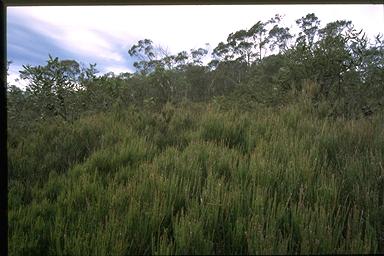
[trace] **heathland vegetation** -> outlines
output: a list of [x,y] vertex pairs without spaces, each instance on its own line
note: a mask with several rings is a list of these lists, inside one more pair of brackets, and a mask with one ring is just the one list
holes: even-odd
[[107,255],[148,254],[281,254],[384,253],[384,42],[379,34],[373,41],[355,29],[350,21],[334,21],[323,26],[313,13],[296,20],[300,33],[292,35],[287,27],[281,26],[279,14],[267,21],[260,21],[249,29],[234,32],[214,49],[208,62],[207,49],[201,48],[172,55],[148,39],[141,40],[131,47],[127,54],[134,58],[137,72],[129,73],[97,75],[96,65],[84,66],[73,60],[61,60],[50,56],[45,66],[24,66],[19,75],[29,83],[25,90],[9,84],[7,89],[8,213],[9,255]]

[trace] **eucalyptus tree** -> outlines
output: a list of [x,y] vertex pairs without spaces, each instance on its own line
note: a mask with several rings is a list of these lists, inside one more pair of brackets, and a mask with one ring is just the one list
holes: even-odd
[[283,88],[287,88],[295,89],[295,91],[300,91],[303,81],[308,80],[317,80],[317,68],[315,64],[317,61],[314,57],[315,41],[317,38],[320,23],[319,19],[312,13],[310,13],[295,21],[300,30],[299,34],[296,36],[294,45],[287,48],[289,40],[293,39],[293,36],[289,34],[288,28],[281,28],[275,25],[270,32],[270,39],[271,43],[270,47],[274,48],[282,42],[280,50],[284,49],[283,51],[287,61],[286,65],[279,70],[279,77],[280,83]]
[[288,49],[289,45],[289,41],[293,38],[293,35],[288,31],[291,30],[287,27],[282,27],[277,24],[275,24],[271,30],[270,30],[268,35],[269,39],[269,44],[270,42],[269,48],[272,52],[275,48],[279,48],[279,53],[286,53]]
[[320,21],[317,16],[313,13],[310,13],[305,16],[300,18],[301,19],[296,20],[296,24],[298,25],[301,30],[296,40],[296,43],[309,48],[310,49],[312,49],[319,29],[320,23]]
[[143,39],[145,40],[140,40],[129,49],[128,54],[136,59],[133,65],[142,76],[146,77],[149,84],[149,89],[150,89],[148,94],[157,97],[161,102],[167,95],[168,88],[170,85],[169,77],[166,72],[166,68],[171,68],[174,61],[174,57],[167,54],[167,52],[160,47],[155,47],[152,40],[148,39]]
[[229,35],[227,40],[228,44],[231,48],[232,55],[234,56],[234,60],[243,63],[247,64],[249,67],[254,60],[255,55],[253,51],[252,52],[253,43],[246,30],[240,30],[238,31]]
[[158,66],[164,66],[165,59],[170,65],[171,58],[165,58],[170,54],[160,46],[155,47],[152,40],[148,39],[143,39],[145,40],[140,40],[129,49],[128,52],[129,55],[137,60],[133,65],[141,74],[146,75],[154,71]]
[[254,61],[256,56],[253,49],[254,47],[254,43],[252,38],[249,34],[247,30],[240,30],[235,32],[228,35],[226,43],[220,42],[217,46],[213,51],[212,55],[216,61],[216,63],[221,62],[235,61],[247,64],[248,66]]
[[256,60],[258,56],[254,49],[254,39],[250,35],[247,30],[240,30],[235,32],[228,35],[226,43],[220,42],[214,49],[212,53],[213,59],[208,65],[211,69],[215,69],[215,76],[213,83],[218,80],[219,77],[226,77],[226,81],[232,81],[231,83],[234,85],[240,83],[244,78],[248,68]]
[[212,70],[212,80],[210,84],[210,90],[217,93],[223,89],[224,87],[227,88],[233,87],[241,83],[249,65],[250,64],[246,61],[250,59],[250,56],[244,55],[244,47],[246,42],[239,40],[239,36],[243,37],[243,31],[239,31],[241,32],[232,33],[228,36],[227,43],[220,42],[212,52],[213,60],[208,64],[208,68]]
[[[240,30],[235,32],[228,35],[226,43],[220,42],[217,46],[213,51],[213,57],[217,60],[222,62],[225,61],[236,61],[240,62],[245,63],[249,65],[255,61],[256,59],[260,59],[261,54],[260,53],[261,50],[267,42],[266,35],[264,39],[260,39],[265,35],[266,31],[263,23],[260,21],[248,30]],[[260,52],[254,52],[256,48]]]
[[262,58],[262,52],[266,47],[269,41],[266,26],[268,22],[263,22],[259,21],[248,30],[248,35],[253,38],[254,42],[254,47],[258,50],[257,55],[260,62]]
[[289,28],[281,27],[278,25],[282,18],[280,15],[276,14],[274,17],[264,22],[260,21],[253,25],[250,29],[246,30],[243,29],[229,34],[226,43],[220,42],[214,50],[212,54],[215,60],[210,65],[216,65],[220,62],[229,61],[235,61],[247,64],[249,66],[257,61],[260,62],[263,57],[267,54],[268,44],[271,51],[276,47],[282,50],[286,50],[288,46],[288,41],[293,37],[289,32]]
[[173,61],[174,59],[175,68],[179,70],[182,69],[187,65],[189,57],[188,53],[185,51],[181,51],[183,52],[179,52],[175,57],[174,55]]

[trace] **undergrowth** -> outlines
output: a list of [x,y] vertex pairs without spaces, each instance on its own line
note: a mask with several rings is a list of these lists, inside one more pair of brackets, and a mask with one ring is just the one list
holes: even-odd
[[54,122],[46,123],[22,139],[8,130],[13,140],[8,142],[9,190],[9,255],[106,255],[149,254],[284,254],[383,253],[384,219],[383,189],[384,185],[384,117],[379,114],[366,119],[352,120],[332,119],[313,114],[305,105],[297,103],[275,110],[266,107],[244,112],[237,110],[219,110],[209,104],[175,106],[168,104],[160,111],[139,110],[131,108],[114,113],[98,114],[82,118],[72,124]]

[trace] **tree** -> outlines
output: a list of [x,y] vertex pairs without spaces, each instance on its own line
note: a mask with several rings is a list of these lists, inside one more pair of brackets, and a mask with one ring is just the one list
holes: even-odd
[[[281,83],[283,88],[288,88],[295,89],[295,91],[300,91],[303,81],[308,80],[317,81],[318,77],[318,60],[314,57],[315,43],[316,36],[318,33],[320,22],[313,12],[295,21],[301,30],[296,40],[295,45],[284,51],[287,61],[287,65],[280,70],[279,74]],[[270,40],[274,43],[271,43],[272,48],[276,42],[279,42],[276,37],[283,36],[283,38],[289,38],[288,34],[285,35],[286,29],[281,30],[277,27],[271,30],[270,34],[273,39]]]
[[155,47],[152,40],[148,39],[143,40],[139,40],[137,44],[133,45],[128,52],[130,56],[135,58],[139,61],[135,61],[133,65],[141,74],[145,75],[150,73],[154,71],[158,67],[163,67],[166,65],[171,66],[172,59],[169,55],[168,51],[164,50],[161,46]]
[[189,56],[187,52],[185,51],[181,51],[183,52],[179,52],[174,58],[174,60],[175,68],[180,70],[181,69],[187,64]]
[[251,28],[248,32],[249,36],[251,36],[254,40],[254,47],[259,50],[257,54],[258,56],[260,62],[262,58],[262,50],[265,49],[266,46],[269,41],[267,34],[266,35],[267,29],[264,27],[268,24],[260,21],[253,26]]
[[[267,46],[270,42],[271,38],[271,35],[277,36],[277,28],[274,29],[272,33],[272,34],[267,31],[271,31],[270,26],[277,24],[281,21],[282,17],[278,14],[277,13],[274,17],[265,22],[258,21],[258,22],[247,31],[248,36],[252,38],[253,38],[253,44],[255,49],[257,49],[257,55],[260,63],[263,57],[263,49],[266,53]],[[283,39],[283,35],[287,37],[289,37],[286,28],[279,32],[281,32],[281,36]]]
[[297,39],[296,42],[297,43],[305,47],[306,46],[310,48],[308,49],[312,49],[320,24],[320,22],[318,18],[314,13],[310,13],[305,16],[297,20],[296,21],[297,26],[298,25],[301,30]]
[[270,50],[273,51],[276,47],[279,49],[280,53],[284,53],[287,51],[288,47],[289,40],[293,38],[293,35],[290,34],[289,29],[290,28],[285,27],[281,27],[277,24],[275,24],[273,28],[269,31],[269,36],[268,34],[270,45]]
[[195,65],[202,65],[202,59],[208,52],[208,50],[201,48],[197,48],[199,49],[191,49],[192,64]]
[[212,54],[216,61],[211,63],[211,65],[216,64],[220,61],[235,61],[243,63],[250,65],[255,59],[256,55],[253,50],[254,44],[252,37],[251,38],[246,30],[240,30],[234,33],[230,33],[227,38],[227,43],[220,42],[218,46],[214,49]]
[[314,57],[316,60],[316,68],[318,75],[318,80],[322,86],[322,90],[328,95],[331,86],[335,86],[337,90],[337,97],[340,97],[343,93],[343,80],[347,72],[354,72],[358,70],[362,60],[362,56],[361,53],[365,50],[367,42],[365,34],[361,35],[362,31],[358,32],[354,29],[351,21],[341,20],[329,23],[323,28],[318,31],[319,37],[319,41],[316,43],[314,51]]
[[76,61],[68,60],[60,61],[57,57],[55,58],[49,55],[49,60],[47,61],[47,65],[33,67],[29,65],[23,65],[24,70],[20,71],[20,78],[29,81],[26,89],[30,94],[36,108],[40,113],[42,118],[49,116],[60,116],[66,121],[72,118],[74,108],[73,95],[80,85],[79,84],[80,72],[79,65]]

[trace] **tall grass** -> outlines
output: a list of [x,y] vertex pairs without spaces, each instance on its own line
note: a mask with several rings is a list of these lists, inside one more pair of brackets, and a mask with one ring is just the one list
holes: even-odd
[[384,129],[384,116],[378,115],[368,120],[331,120],[316,116],[299,102],[278,110],[265,108],[244,112],[233,110],[221,111],[203,104],[177,107],[167,105],[160,111],[140,111],[133,109],[85,117],[72,124],[47,123],[26,137],[12,140],[8,146],[9,168],[9,255],[36,255],[45,254],[68,255],[185,254],[299,254],[348,253],[383,253],[384,221]]

